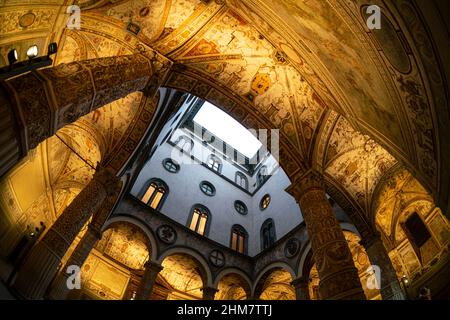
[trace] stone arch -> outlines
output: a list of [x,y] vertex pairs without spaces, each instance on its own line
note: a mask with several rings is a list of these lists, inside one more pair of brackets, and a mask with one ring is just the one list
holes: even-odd
[[159,248],[158,248],[156,239],[153,234],[151,230],[140,221],[133,217],[129,216],[118,215],[114,215],[113,217],[107,220],[103,227],[101,231],[103,232],[107,230],[110,226],[117,223],[124,222],[129,223],[137,227],[144,233],[148,240],[147,244],[149,247],[150,256],[149,257],[151,261],[156,261],[158,253]]
[[291,282],[296,279],[296,274],[292,267],[286,263],[281,261],[277,261],[268,265],[261,271],[259,273],[255,280],[253,287],[252,293],[254,298],[259,298],[266,288],[263,287],[267,278],[271,276],[274,273],[281,271],[287,272],[290,276],[290,280],[289,283],[284,284],[279,284],[284,286],[289,285],[289,289],[295,292],[293,287],[290,286],[290,282]]
[[299,261],[297,265],[297,271],[298,277],[306,276],[305,271],[305,267],[313,257],[312,258],[312,253],[311,244],[309,240],[305,246],[299,259]]
[[252,291],[252,283],[248,275],[243,271],[237,268],[231,267],[232,268],[228,268],[224,269],[217,274],[214,281],[213,286],[214,288],[218,288],[218,286],[220,282],[223,278],[227,276],[232,275],[239,277],[241,281],[240,282],[241,287],[243,288],[246,293],[248,299],[252,296],[253,292]]
[[[198,74],[195,70],[184,65],[177,64],[173,66],[172,70],[163,86],[181,91],[190,93],[215,105],[220,109],[226,112],[246,127],[257,126],[261,128],[271,129],[276,128],[280,129],[279,150],[279,164],[291,179],[294,175],[305,171],[306,164],[304,163],[303,158],[297,147],[293,146],[285,133],[274,122],[264,115],[253,105],[244,99],[231,92],[230,89],[224,88],[212,79],[208,79],[202,74]],[[272,151],[269,144],[267,150]],[[270,141],[270,131],[267,140]],[[188,81],[190,86],[185,86]]]
[[200,268],[201,272],[200,276],[202,277],[204,287],[211,287],[213,284],[213,278],[212,273],[208,264],[206,260],[200,253],[193,249],[187,247],[179,246],[175,246],[177,247],[172,247],[162,252],[156,260],[157,263],[162,264],[165,258],[172,255],[177,254],[183,254],[189,256],[197,263]]

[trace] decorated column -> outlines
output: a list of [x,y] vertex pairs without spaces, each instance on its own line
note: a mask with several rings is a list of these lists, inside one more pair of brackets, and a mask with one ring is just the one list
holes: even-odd
[[149,300],[151,297],[153,291],[153,287],[157,276],[163,268],[162,266],[158,264],[151,261],[146,261],[144,273],[139,286],[136,293],[135,300]]
[[378,232],[369,238],[362,239],[360,242],[365,248],[370,261],[373,266],[375,274],[374,274],[376,281],[381,281],[378,284],[383,300],[405,300],[405,295],[399,282],[394,268],[379,233]]
[[24,298],[31,299],[42,299],[47,289],[58,270],[61,260],[80,231],[94,212],[100,208],[107,197],[116,193],[120,186],[120,181],[111,169],[98,168],[93,178],[89,183],[63,212],[48,231],[32,250],[19,270],[17,278],[13,286]]
[[360,281],[349,247],[331,206],[326,197],[325,188],[322,175],[316,171],[310,170],[298,179],[287,189],[292,194],[299,203],[307,228],[320,280],[319,290],[321,298],[325,300],[352,299],[366,300]]
[[202,288],[203,296],[203,300],[213,300],[215,299],[215,295],[218,291],[218,289],[217,288],[209,287],[204,287]]
[[309,298],[308,279],[305,277],[300,277],[291,282],[291,285],[294,286],[296,294],[296,300],[310,300]]
[[95,212],[93,218],[88,227],[85,233],[64,266],[59,273],[53,282],[51,291],[49,295],[50,299],[66,300],[71,290],[67,285],[67,281],[71,273],[67,271],[70,266],[76,266],[81,268],[94,247],[101,238],[102,235],[101,230],[103,226],[110,214],[119,196],[120,188],[117,188],[114,193],[108,196],[99,210]]

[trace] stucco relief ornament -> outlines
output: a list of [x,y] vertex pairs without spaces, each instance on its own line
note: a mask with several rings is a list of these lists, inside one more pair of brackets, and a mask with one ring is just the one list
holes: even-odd
[[159,239],[163,242],[167,244],[174,244],[177,238],[177,234],[176,232],[171,226],[167,225],[163,225],[157,228],[157,234]]
[[225,257],[222,251],[216,250],[212,250],[209,256],[209,260],[213,266],[214,265],[216,267],[220,267],[224,266],[225,262]]
[[287,258],[291,258],[295,256],[298,252],[300,247],[300,242],[299,240],[295,238],[290,238],[292,239],[289,239],[285,246],[284,251],[285,255]]

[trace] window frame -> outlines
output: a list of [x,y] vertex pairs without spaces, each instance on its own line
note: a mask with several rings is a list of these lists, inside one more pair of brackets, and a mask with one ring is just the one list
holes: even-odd
[[258,187],[264,184],[267,179],[268,173],[268,169],[266,165],[264,165],[258,170],[257,177],[257,185]]
[[[206,166],[212,170],[213,171],[220,174],[222,171],[222,162],[216,155],[212,154],[210,154],[207,159],[206,164]],[[217,170],[215,167],[216,163],[217,165]],[[211,165],[210,162],[210,161],[212,161]]]
[[[189,153],[193,150],[194,146],[194,141],[189,137],[185,135],[180,135],[175,142],[175,145],[179,148],[182,153]],[[186,141],[184,142],[182,147],[179,145],[181,141],[182,140]],[[185,147],[186,144],[189,144],[189,150],[186,150]]]
[[[153,178],[148,180],[144,186],[139,194],[139,198],[142,203],[154,210],[159,211],[160,211],[169,193],[169,188],[165,182],[161,179],[157,178]],[[162,195],[155,208],[154,209],[151,205],[158,193],[158,190],[162,188],[164,191]],[[144,199],[147,195],[152,184],[155,184],[154,190],[149,197],[147,201],[144,201]]]
[[[200,189],[203,193],[204,194],[209,197],[212,197],[216,195],[216,189],[214,185],[208,181],[204,180],[205,181],[200,182],[199,187]],[[209,194],[203,190],[202,186],[207,185],[212,188],[211,194]]]
[[[235,176],[235,183],[242,188],[245,188],[243,189],[248,190],[248,180],[246,176],[242,172],[238,171],[236,171]],[[240,179],[240,183],[238,182],[238,178]],[[244,183],[244,185],[242,185],[242,180]]]
[[[201,236],[208,237],[210,225],[211,225],[211,213],[209,209],[205,206],[200,204],[196,204],[191,208],[190,213],[187,222],[186,227],[190,230]],[[200,226],[201,220],[201,216],[198,217],[196,223],[195,230],[191,229],[191,226],[193,222],[195,211],[196,209],[200,211],[201,214],[205,214],[206,216],[206,220],[204,228],[203,233],[198,233],[198,229]]]
[[[244,202],[240,200],[235,200],[234,203],[234,207],[237,213],[241,214],[242,215],[247,215],[248,213],[248,208]],[[244,212],[239,211],[237,208],[238,205],[243,207],[244,211],[243,209]]]
[[[246,255],[248,251],[248,232],[240,225],[236,224],[232,226],[230,234],[230,249],[237,254],[242,254]],[[234,235],[236,235],[236,248],[232,248],[234,247]],[[241,246],[242,243],[242,247],[243,245],[242,251],[240,250]]]
[[[261,246],[261,250],[263,251],[273,246],[277,240],[276,235],[276,230],[274,220],[271,218],[269,218],[265,220],[261,226],[260,230]],[[264,230],[269,227],[268,226],[270,223],[272,228],[268,229],[269,235],[268,243],[266,247],[265,244],[265,239]]]

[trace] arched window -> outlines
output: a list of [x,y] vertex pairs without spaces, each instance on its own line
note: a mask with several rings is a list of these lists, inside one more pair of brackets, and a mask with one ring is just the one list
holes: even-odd
[[193,149],[194,143],[190,138],[184,135],[183,135],[179,137],[178,138],[175,143],[182,151],[188,153]]
[[267,219],[262,225],[260,233],[261,233],[261,246],[262,250],[264,250],[270,247],[275,243],[276,239],[275,227],[274,222],[272,219]]
[[210,214],[209,210],[205,207],[201,205],[195,205],[192,210],[192,213],[190,218],[189,227],[191,230],[196,232],[201,235],[205,235],[206,237],[208,227],[208,223],[210,219]]
[[246,253],[247,247],[247,241],[248,235],[244,228],[242,226],[238,225],[234,225],[231,230],[231,249],[237,252],[242,254]]
[[257,175],[257,184],[258,186],[262,185],[265,181],[268,173],[267,168],[266,166],[262,166],[258,172]]
[[247,178],[244,174],[240,172],[236,172],[235,177],[235,183],[243,188],[247,190],[248,188],[248,182]]
[[211,155],[208,156],[207,163],[208,167],[209,167],[213,170],[219,173],[221,172],[222,164],[220,160],[217,156],[211,154]]
[[167,196],[168,192],[168,188],[166,184],[162,180],[158,179],[153,179],[149,181],[148,186],[142,193],[141,201],[145,203],[155,210],[159,210],[161,207],[163,202]]
[[172,173],[177,173],[180,169],[180,165],[173,160],[169,158],[167,158],[163,160],[163,165],[166,170]]

